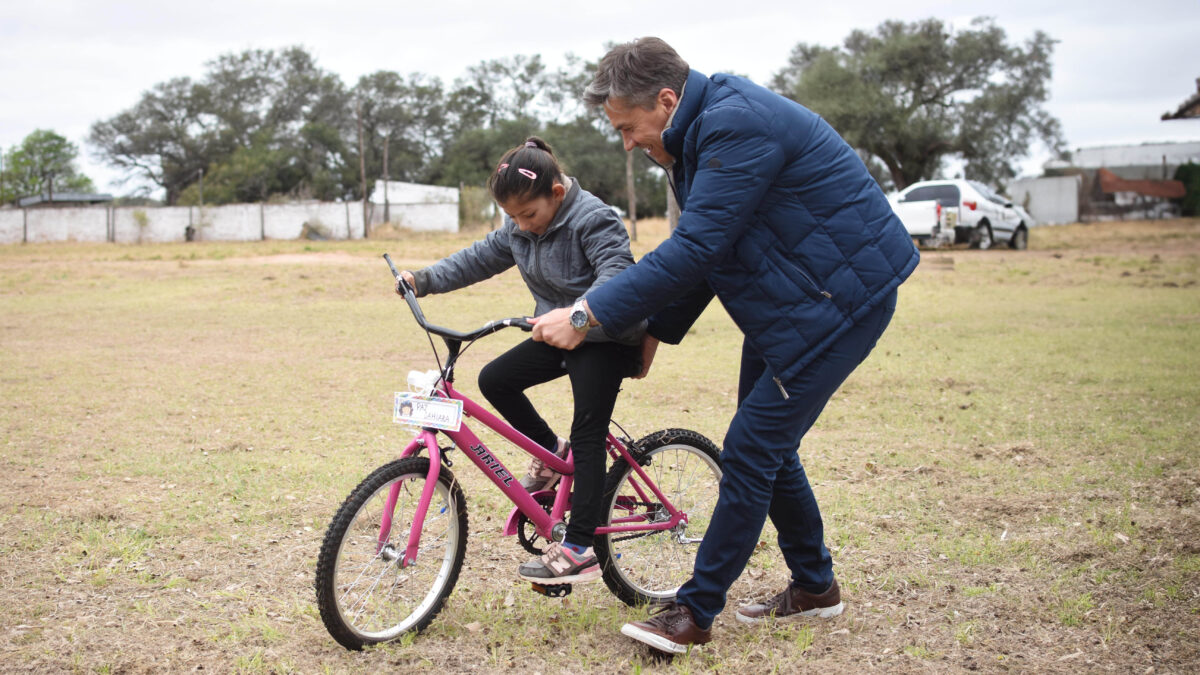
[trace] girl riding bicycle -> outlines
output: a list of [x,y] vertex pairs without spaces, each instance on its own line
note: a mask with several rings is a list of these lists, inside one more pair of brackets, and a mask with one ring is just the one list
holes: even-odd
[[[518,573],[523,579],[544,584],[568,584],[595,580],[602,574],[592,547],[594,529],[601,524],[606,435],[622,378],[637,376],[641,370],[641,341],[645,323],[615,337],[585,324],[575,326],[587,333],[584,344],[573,350],[561,350],[529,338],[484,366],[479,375],[479,389],[488,401],[519,432],[562,457],[573,452],[575,468],[570,517],[563,543],[554,542],[543,555],[520,566]],[[540,138],[530,137],[524,144],[506,152],[487,183],[492,196],[505,213],[503,226],[482,239],[426,268],[401,273],[419,296],[457,290],[517,266],[535,301],[534,317],[557,308],[577,306],[587,294],[633,263],[627,232],[615,211],[564,174],[551,148]],[[527,388],[565,376],[569,378],[575,403],[569,442],[557,436],[523,393]],[[560,476],[535,458],[521,483],[529,493],[552,488]]]

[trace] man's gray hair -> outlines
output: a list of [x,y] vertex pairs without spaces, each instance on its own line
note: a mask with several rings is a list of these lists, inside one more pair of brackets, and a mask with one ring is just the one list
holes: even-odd
[[600,61],[595,76],[584,92],[584,102],[590,106],[599,106],[611,99],[620,99],[627,104],[639,106],[647,109],[653,108],[656,97],[663,88],[668,88],[680,95],[690,71],[689,65],[662,39],[655,37],[644,37],[614,47]]

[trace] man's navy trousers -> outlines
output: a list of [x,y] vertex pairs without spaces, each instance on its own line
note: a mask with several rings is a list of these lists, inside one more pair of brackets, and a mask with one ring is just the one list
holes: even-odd
[[693,577],[681,587],[676,600],[690,608],[697,626],[706,629],[725,606],[727,590],[743,571],[756,546],[768,514],[778,533],[778,542],[794,584],[810,592],[823,593],[834,581],[831,556],[824,542],[823,524],[818,505],[797,454],[800,442],[843,381],[867,357],[893,316],[896,303],[895,292],[818,356],[799,376],[787,383],[788,395],[786,399],[760,356],[744,345],[739,386],[739,404],[725,439],[721,457],[723,473],[718,500],[697,555]]

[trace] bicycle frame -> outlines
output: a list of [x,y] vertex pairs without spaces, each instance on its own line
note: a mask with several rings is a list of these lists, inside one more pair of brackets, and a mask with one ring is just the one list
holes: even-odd
[[[450,351],[450,357],[442,369],[435,393],[443,397],[462,401],[464,417],[476,420],[528,454],[540,460],[562,476],[549,512],[526,490],[502,462],[464,422],[457,431],[422,428],[400,453],[401,458],[416,456],[423,447],[429,454],[430,468],[413,516],[413,523],[400,565],[404,567],[415,563],[419,549],[419,538],[444,459],[436,434],[445,434],[482,473],[489,478],[517,508],[504,527],[504,534],[515,534],[517,512],[524,515],[535,527],[539,535],[549,540],[556,525],[562,521],[569,501],[574,470],[573,455],[563,459],[531,440],[500,418],[453,388],[453,369],[463,341],[471,341],[511,325],[530,326],[522,320],[513,319],[491,322],[473,333],[460,333],[428,324],[415,299],[415,293],[403,280],[389,256],[384,254],[418,323],[428,332],[442,337]],[[639,480],[629,480],[640,502],[662,505],[669,517],[654,516],[653,521],[642,515],[620,519],[620,524],[598,526],[596,535],[670,530],[688,522],[688,514],[677,509],[632,456],[627,446],[610,432],[606,444],[609,455],[616,461],[623,461],[632,468]],[[392,516],[401,486],[397,483],[390,488],[381,519],[378,540],[379,550],[386,545],[392,525]]]
[[[476,420],[525,452],[540,459],[562,476],[551,510],[547,512],[537,500],[521,486],[518,480],[465,423],[456,431],[422,429],[400,454],[401,458],[415,456],[423,448],[429,452],[430,468],[423,491],[413,515],[414,521],[401,565],[406,566],[415,562],[419,548],[419,537],[443,460],[442,451],[437,442],[437,433],[445,434],[482,473],[488,477],[535,527],[541,536],[550,539],[554,526],[563,520],[569,498],[574,465],[572,454],[564,460],[528,438],[502,420],[443,381],[440,385],[439,395],[462,401],[465,416]],[[669,530],[689,521],[687,514],[677,509],[632,456],[626,445],[609,432],[606,445],[611,458],[630,465],[640,481],[630,481],[641,502],[653,501],[662,505],[669,517],[649,523],[643,515],[622,519],[620,525],[603,525],[596,528],[596,535],[628,532],[644,532]],[[397,484],[391,487],[380,525],[379,546],[386,544],[391,527],[391,516],[401,487]],[[505,525],[504,534],[516,534],[515,512]]]

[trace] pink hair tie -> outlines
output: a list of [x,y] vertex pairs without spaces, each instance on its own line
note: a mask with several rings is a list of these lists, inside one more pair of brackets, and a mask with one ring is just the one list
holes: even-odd
[[533,148],[537,149],[538,147],[536,143],[532,141],[528,141],[525,143],[525,147]]

